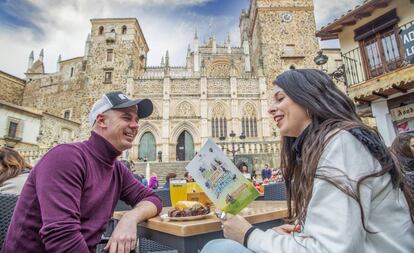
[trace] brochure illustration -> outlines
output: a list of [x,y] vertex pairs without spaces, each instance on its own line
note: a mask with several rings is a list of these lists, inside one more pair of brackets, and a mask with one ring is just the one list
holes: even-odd
[[217,208],[232,214],[237,214],[259,196],[259,193],[247,179],[243,175],[223,152],[210,138],[200,151],[186,167],[186,169],[193,177]]

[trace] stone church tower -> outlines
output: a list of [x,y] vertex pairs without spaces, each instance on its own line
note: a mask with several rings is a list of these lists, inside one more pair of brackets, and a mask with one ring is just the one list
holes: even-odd
[[147,54],[149,49],[137,20],[134,18],[111,18],[107,19],[91,19],[92,28],[85,45],[85,53],[83,57],[85,65],[85,71],[87,75],[87,84],[85,88],[85,96],[82,108],[84,112],[81,119],[81,134],[80,138],[87,137],[90,129],[87,118],[88,113],[93,103],[105,93],[110,91],[117,90],[122,91],[129,95],[133,95],[133,78],[142,75],[146,66]]
[[245,49],[249,49],[252,63],[252,71],[257,74],[263,71],[265,74],[268,87],[272,87],[271,83],[277,75],[291,68],[317,67],[312,61],[319,49],[318,41],[315,36],[316,30],[313,1],[311,0],[293,0],[289,1],[271,0],[251,0],[250,8],[248,12],[243,10],[240,17],[240,22],[241,40]]

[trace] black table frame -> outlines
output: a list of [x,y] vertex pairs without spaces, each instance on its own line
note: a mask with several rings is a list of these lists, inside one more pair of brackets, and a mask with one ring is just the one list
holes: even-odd
[[[178,250],[178,253],[195,253],[200,252],[206,243],[214,239],[218,239],[223,238],[223,231],[219,231],[202,234],[198,235],[183,237],[178,236],[166,233],[151,229],[138,225],[138,232],[139,236],[144,237],[163,244],[172,248]],[[283,224],[284,223],[282,219],[275,220],[259,223],[253,224],[262,230],[266,230]]]

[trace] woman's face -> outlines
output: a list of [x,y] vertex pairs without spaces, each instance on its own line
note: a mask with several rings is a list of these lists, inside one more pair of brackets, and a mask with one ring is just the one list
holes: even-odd
[[411,138],[410,141],[410,149],[414,157],[414,138]]
[[306,110],[290,99],[282,89],[275,85],[274,96],[274,100],[270,107],[268,112],[272,115],[274,121],[276,122],[277,126],[280,130],[281,136],[292,137],[298,137],[309,124],[310,124],[311,120],[306,111]]

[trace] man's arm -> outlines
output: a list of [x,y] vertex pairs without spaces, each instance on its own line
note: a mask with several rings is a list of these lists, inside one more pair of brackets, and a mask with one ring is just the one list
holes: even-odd
[[80,211],[80,201],[82,192],[84,177],[83,160],[80,154],[72,147],[68,145],[60,145],[47,153],[34,169],[36,174],[35,178],[36,184],[36,190],[40,208],[42,221],[42,226],[39,232],[42,241],[47,251],[56,253],[65,252],[89,253],[89,249],[81,232]]
[[120,220],[114,230],[109,241],[103,250],[109,250],[110,253],[114,252],[123,253],[128,253],[135,248],[137,239],[137,224],[148,219],[157,215],[158,213],[157,206],[153,202],[144,200],[140,202],[131,210],[125,213]]
[[117,225],[108,243],[105,248],[110,250],[109,252],[129,253],[136,246],[137,224],[160,213],[162,209],[162,203],[159,197],[154,192],[152,189],[147,188],[136,180],[131,172],[123,165],[119,164],[117,168],[121,174],[122,179],[121,199],[132,206],[135,206],[134,209],[125,213]]

